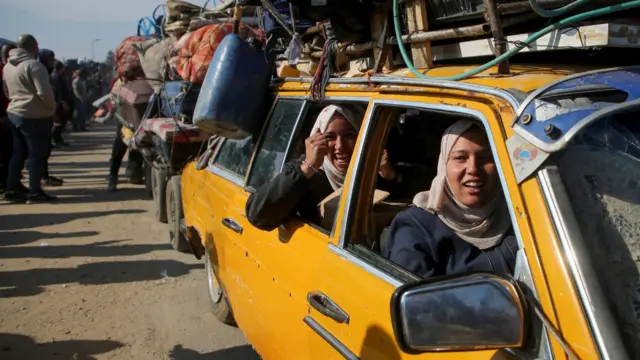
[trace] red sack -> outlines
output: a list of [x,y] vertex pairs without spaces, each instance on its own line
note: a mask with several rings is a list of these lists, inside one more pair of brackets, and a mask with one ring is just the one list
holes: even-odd
[[144,72],[141,65],[138,53],[132,46],[132,44],[149,40],[148,38],[141,36],[129,36],[120,43],[116,49],[116,64],[118,75],[121,79],[132,80],[145,77]]
[[[198,84],[202,84],[213,56],[217,47],[224,37],[233,32],[233,23],[219,23],[205,26],[187,35],[186,44],[180,50],[177,63],[177,73],[181,76],[184,81]],[[262,38],[261,33],[254,29],[241,23],[239,34],[242,39],[252,36],[258,39]]]

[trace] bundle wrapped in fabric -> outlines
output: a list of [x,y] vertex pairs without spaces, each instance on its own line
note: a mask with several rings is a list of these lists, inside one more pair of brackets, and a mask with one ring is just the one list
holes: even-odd
[[[138,52],[132,44],[141,43],[145,43],[149,40],[147,37],[139,36],[129,36],[122,41],[116,48],[116,64],[119,78],[127,80],[133,80],[145,77]],[[152,44],[147,45],[151,46]]]
[[[194,32],[187,34],[186,44],[181,48],[178,59],[177,71],[184,81],[198,84],[202,84],[214,54],[220,42],[229,34],[233,32],[233,23],[221,23],[219,24],[212,24],[201,28]],[[258,39],[262,39],[262,34],[258,31],[244,24],[240,24],[239,35],[242,40],[252,37]]]
[[145,77],[150,83],[156,92],[160,90],[166,78],[165,73],[169,59],[174,55],[174,47],[176,42],[175,38],[169,37],[160,41],[154,40],[150,40],[146,42],[136,43],[132,44],[138,53],[143,71],[144,71]]

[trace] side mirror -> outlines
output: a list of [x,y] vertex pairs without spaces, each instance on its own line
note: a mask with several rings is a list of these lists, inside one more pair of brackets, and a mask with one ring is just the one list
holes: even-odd
[[415,354],[425,352],[482,350],[521,347],[525,340],[525,311],[523,298],[517,285],[513,279],[483,273],[432,281],[424,281],[403,285],[396,290],[391,301],[392,320],[396,339],[401,349],[406,353]]

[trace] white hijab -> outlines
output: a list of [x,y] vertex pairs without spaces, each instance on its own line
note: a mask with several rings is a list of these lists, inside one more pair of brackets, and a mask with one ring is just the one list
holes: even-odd
[[[360,124],[359,118],[356,117],[353,112],[346,108],[336,105],[328,105],[319,114],[311,131],[311,136],[319,129],[321,133],[325,133],[330,123],[334,120],[333,116],[337,113],[342,115],[354,128],[357,132],[359,130]],[[331,162],[328,156],[325,156],[323,164],[321,168],[325,173],[333,189],[336,190],[342,187],[347,174],[338,170]]]
[[511,226],[511,222],[502,192],[498,190],[491,200],[481,208],[469,208],[458,201],[451,190],[446,175],[446,165],[453,147],[462,134],[469,130],[474,126],[478,126],[474,122],[466,120],[460,120],[446,129],[442,137],[440,154],[438,164],[437,174],[433,181],[429,191],[421,192],[415,196],[413,201],[415,205],[438,216],[445,224],[464,240],[482,250],[496,246]]

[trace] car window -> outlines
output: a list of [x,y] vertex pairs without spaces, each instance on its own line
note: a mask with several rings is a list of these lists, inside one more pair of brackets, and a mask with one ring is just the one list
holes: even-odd
[[[331,104],[338,105],[351,111],[358,122],[362,121],[366,110],[367,103],[359,101],[341,101],[337,102],[311,103],[305,109],[304,113],[296,127],[295,133],[291,142],[291,147],[287,155],[287,161],[293,161],[303,156],[305,152],[305,141],[310,135],[311,131],[317,120],[318,115],[327,106]],[[330,233],[337,215],[337,210],[342,192],[341,188],[329,194],[323,199],[319,199],[318,207],[319,211],[319,222],[315,222],[310,219],[302,219],[308,224],[322,230],[328,234]],[[324,172],[318,176],[327,177]]]
[[640,345],[637,341],[640,331],[640,195],[638,189],[640,182],[640,127],[637,121],[639,113],[635,112],[613,116],[600,120],[587,128],[571,142],[569,146],[561,152],[554,154],[560,176],[577,220],[590,261],[588,265],[595,270],[596,277],[602,287],[620,328],[628,329],[621,335],[633,359],[640,357]]
[[255,189],[274,178],[279,173],[284,162],[287,148],[291,138],[292,133],[304,102],[300,99],[282,99],[276,104],[266,129],[262,136],[262,140],[253,165],[248,185]]
[[[398,255],[391,258],[390,254],[396,255],[405,250],[403,244],[410,244],[395,237],[391,243],[390,232],[392,223],[398,214],[413,207],[414,197],[421,192],[428,191],[437,172],[441,138],[446,128],[462,118],[480,123],[478,119],[455,112],[411,109],[397,106],[378,106],[371,117],[364,144],[365,149],[361,154],[353,171],[357,172],[354,183],[359,185],[359,189],[350,194],[352,204],[347,210],[347,222],[344,226],[344,238],[342,246],[372,265],[380,268],[394,277],[406,281],[422,276],[416,272],[411,261],[421,255],[404,257]],[[509,242],[504,244],[514,255],[518,248],[513,237],[509,237]],[[382,142],[370,140],[383,132],[386,139]],[[367,200],[358,202],[358,196],[364,196]],[[432,271],[439,277],[440,268]],[[509,253],[509,261],[514,260]],[[406,262],[398,263],[399,258]],[[428,262],[426,257],[420,261]],[[383,177],[383,166],[386,170]]]
[[248,166],[251,158],[253,145],[252,136],[249,136],[243,139],[226,139],[219,150],[213,165],[229,172],[241,178],[246,176]]

